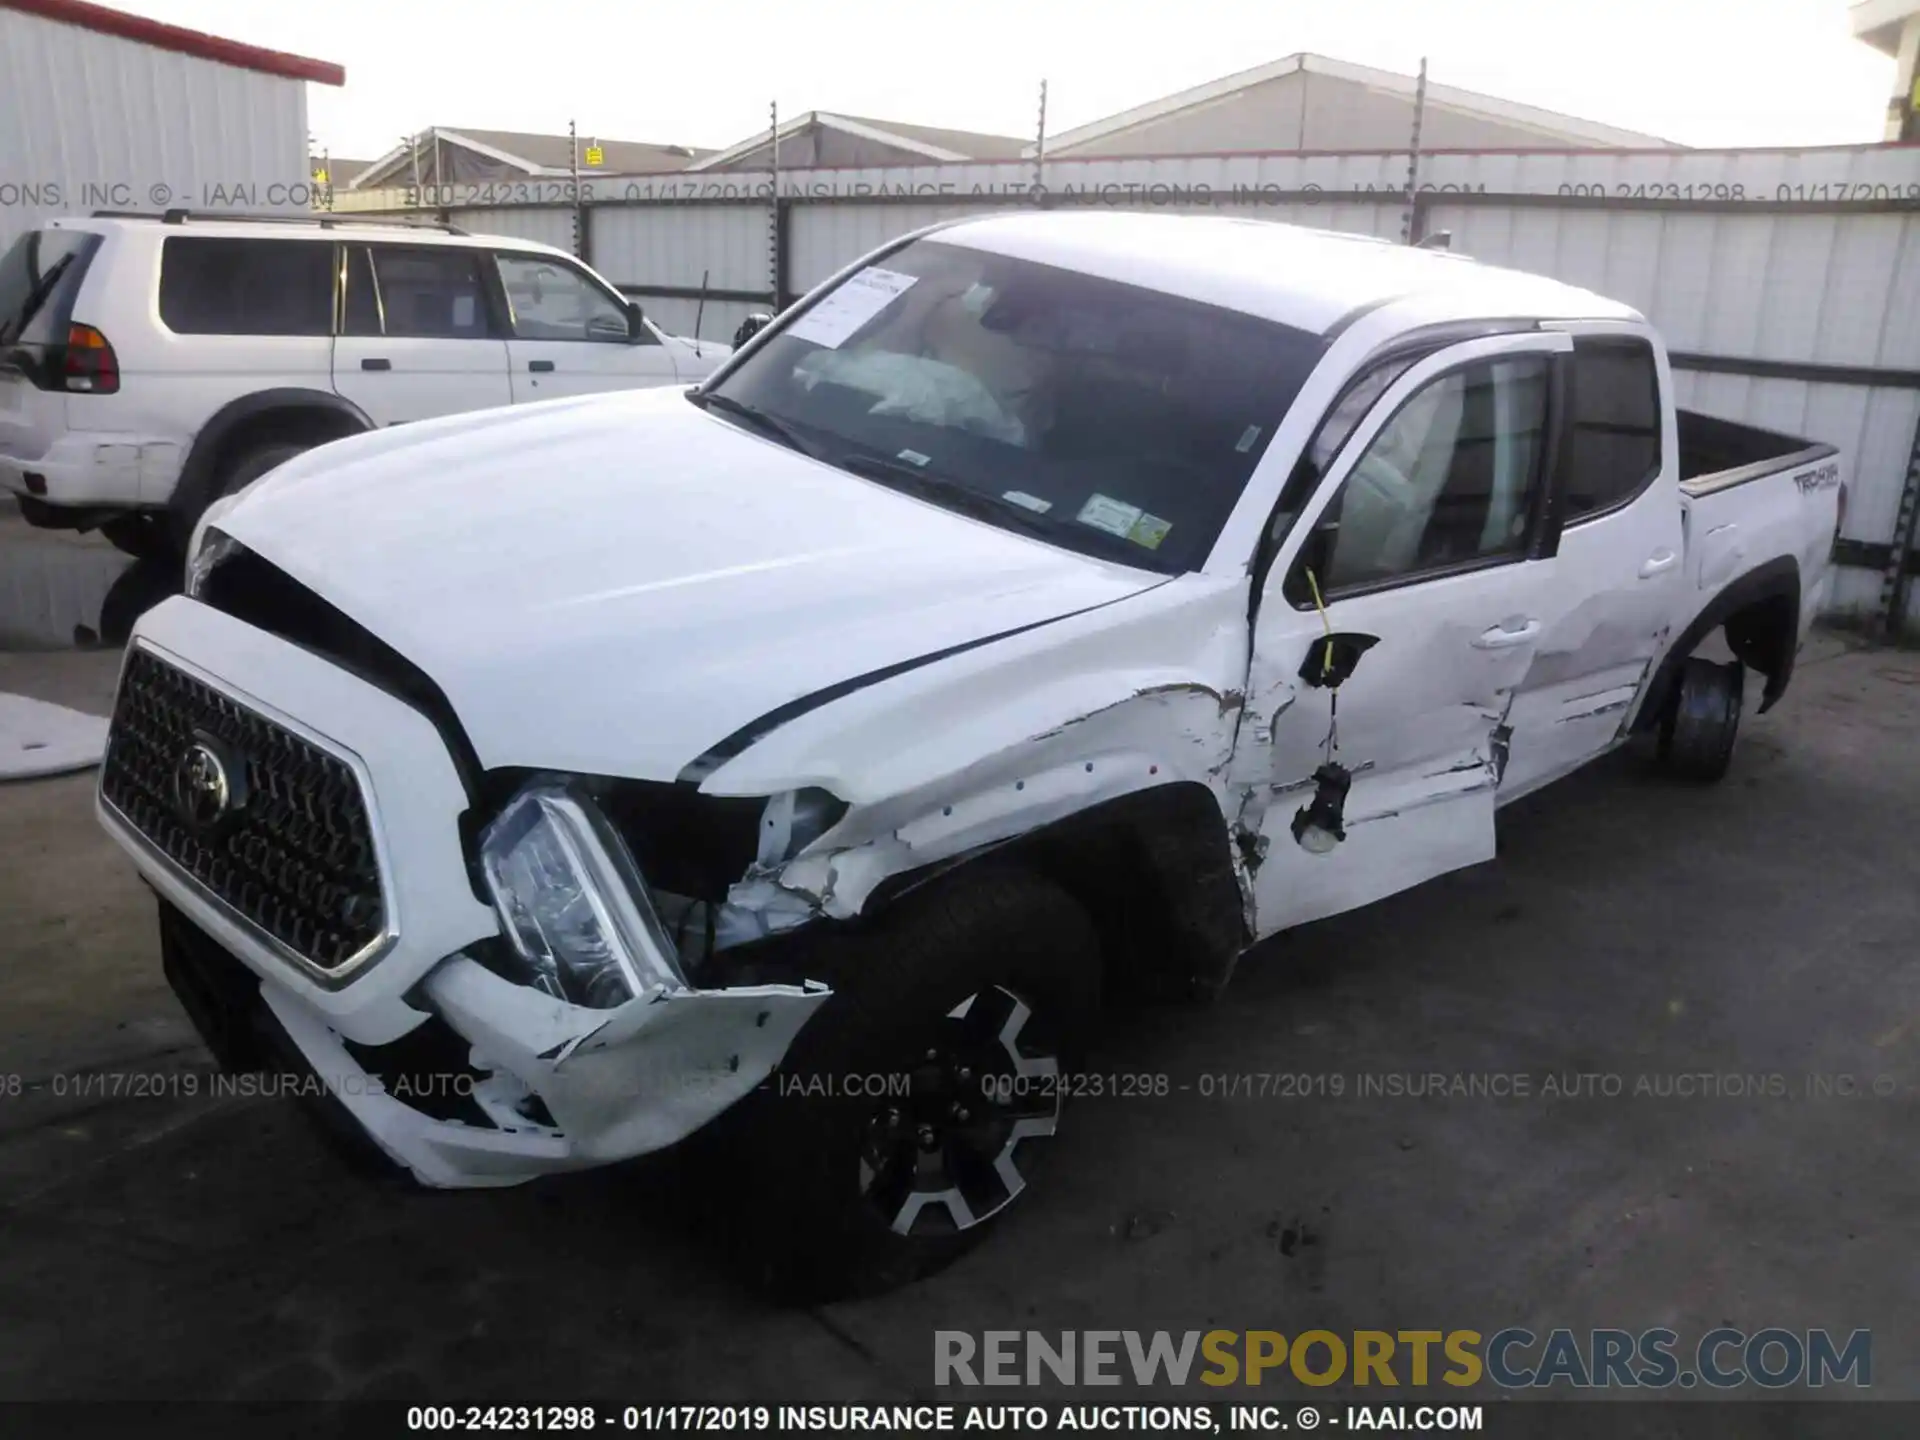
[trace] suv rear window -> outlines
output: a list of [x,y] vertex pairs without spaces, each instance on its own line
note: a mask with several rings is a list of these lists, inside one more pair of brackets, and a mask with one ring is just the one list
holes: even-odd
[[0,345],[18,344],[41,345],[65,342],[65,329],[87,265],[102,237],[87,231],[47,229],[30,231],[19,236],[0,260]]
[[159,302],[162,321],[175,333],[265,336],[326,336],[332,329],[334,247],[330,241],[242,239],[176,235],[163,242]]

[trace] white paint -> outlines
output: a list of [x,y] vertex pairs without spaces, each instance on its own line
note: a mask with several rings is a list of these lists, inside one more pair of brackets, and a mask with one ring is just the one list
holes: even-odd
[[709,375],[731,351],[725,343],[688,344],[648,324],[641,342],[474,337],[177,334],[161,320],[158,295],[166,240],[188,236],[313,245],[332,242],[451,249],[476,255],[483,272],[498,254],[540,260],[599,297],[604,311],[623,316],[625,301],[607,281],[559,249],[528,241],[376,225],[269,224],[194,220],[178,226],[152,219],[99,218],[54,220],[53,225],[101,237],[74,301],[73,318],[102,331],[113,348],[120,376],[119,393],[88,395],[40,389],[18,376],[0,377],[0,489],[29,495],[28,472],[45,482],[39,497],[52,505],[155,509],[170,503],[197,436],[226,406],[273,389],[346,399],[376,427],[570,395],[680,384]]
[[21,695],[0,692],[0,780],[26,779],[88,768],[98,763],[105,750],[107,734],[106,719]]
[[[733,748],[691,774],[709,796],[772,797],[819,786],[848,803],[840,822],[791,860],[771,844],[728,897],[773,927],[858,915],[888,877],[967,857],[1113,798],[1172,783],[1201,787],[1218,808],[1255,935],[1353,907],[1494,853],[1497,806],[1615,744],[1650,666],[1718,590],[1700,577],[1724,564],[1698,537],[1738,530],[1745,569],[1792,555],[1807,583],[1802,632],[1825,593],[1836,493],[1791,462],[1742,484],[1679,483],[1671,378],[1657,335],[1626,307],[1553,282],[1361,241],[1214,222],[1080,215],[994,219],[955,238],[1297,319],[1373,305],[1338,338],[1296,400],[1202,569],[1172,578],[1090,559],[920,502],[801,455],[661,390],[438,419],[345,441],[296,460],[219,509],[218,527],[311,587],[422,668],[443,691],[482,764],[671,781],[729,736]],[[369,1100],[351,1107],[379,1142],[431,1184],[488,1184],[658,1148],[702,1123],[764,1076],[822,996],[815,989],[660,990],[611,1011],[583,1011],[497,977],[456,953],[498,928],[468,883],[457,820],[468,805],[440,739],[421,714],[324,660],[185,598],[144,616],[135,639],[351,761],[377,818],[395,936],[390,951],[338,990],[308,983],[110,820],[153,884],[260,975],[276,1012],[322,1071],[345,1063],[332,1034],[379,1042],[418,1023],[411,992],[468,1039],[489,1071],[488,1112],[508,1118],[523,1091],[545,1098],[558,1124],[524,1133],[455,1132]],[[1281,584],[1316,521],[1387,424],[1464,364],[1558,363],[1580,328],[1645,336],[1661,358],[1666,469],[1633,505],[1567,529],[1559,552],[1334,596],[1323,615],[1288,603]],[[1466,318],[1544,323],[1447,347],[1409,368],[1367,413],[1280,546],[1250,634],[1248,565],[1284,479],[1328,406],[1380,347],[1432,323]],[[1329,695],[1300,680],[1300,666],[1329,627],[1379,637],[1341,693],[1339,757],[1354,773],[1345,843],[1310,856],[1288,832],[1328,740]],[[809,696],[820,702],[761,732],[754,723]],[[1513,787],[1500,784],[1509,729]],[[776,840],[791,804],[768,811]]]
[[[703,751],[770,710],[810,692],[927,653],[1121,598],[1154,584],[1157,576],[1076,555],[917,500],[799,455],[661,389],[442,419],[351,439],[299,458],[222,513],[220,528],[322,592],[437,677],[487,766],[524,764],[669,781]],[[538,693],[569,699],[553,709],[525,703]]]

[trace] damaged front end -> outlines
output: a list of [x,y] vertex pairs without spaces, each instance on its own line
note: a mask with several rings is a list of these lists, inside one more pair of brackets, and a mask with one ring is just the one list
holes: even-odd
[[[685,1138],[764,1083],[830,990],[797,974],[764,984],[738,966],[722,974],[714,955],[797,924],[814,913],[798,902],[755,908],[707,891],[715,854],[701,853],[698,827],[683,825],[680,835],[638,822],[653,786],[539,775],[522,784],[480,834],[472,868],[499,918],[501,934],[472,944],[434,967],[411,998],[468,1051],[459,1079],[465,1114],[453,1119],[403,1102],[362,1047],[352,1046],[298,1003],[266,986],[265,1003],[337,1099],[384,1152],[428,1185],[456,1187],[515,1183],[541,1173],[601,1164],[658,1150]],[[831,824],[832,812],[816,792],[759,804],[757,855],[778,859]],[[702,892],[689,896],[651,883],[635,851],[658,856],[667,880]],[[740,820],[721,808],[722,829]]]

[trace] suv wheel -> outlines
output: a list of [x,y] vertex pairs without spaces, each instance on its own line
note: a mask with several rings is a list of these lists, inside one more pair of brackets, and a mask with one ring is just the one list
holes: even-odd
[[310,448],[310,444],[287,441],[269,441],[242,451],[197,499],[175,510],[172,517],[173,540],[177,551],[184,551],[201,516],[214,500],[234,493]]
[[100,532],[115,548],[139,560],[171,560],[177,555],[177,547],[163,517],[155,512],[130,512],[105,521],[100,525]]
[[890,1289],[942,1268],[979,1240],[1029,1186],[1060,1127],[1062,1100],[1099,994],[1099,944],[1088,916],[1063,890],[1023,871],[995,870],[908,896],[878,925],[829,938],[807,973],[832,984],[835,994],[803,1030],[768,1085],[712,1126],[724,1168],[747,1171],[748,1193],[760,1196],[754,1256],[759,1280],[787,1300],[811,1302]]

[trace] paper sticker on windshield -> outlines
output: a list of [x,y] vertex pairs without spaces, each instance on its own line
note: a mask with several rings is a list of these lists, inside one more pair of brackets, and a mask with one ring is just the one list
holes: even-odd
[[787,334],[829,348],[837,348],[916,282],[918,277],[877,267],[869,267],[855,274],[812,307],[789,327]]
[[1052,502],[1021,491],[1009,491],[1002,494],[1001,499],[1039,513],[1044,513],[1051,510]]
[[1250,424],[1245,429],[1235,447],[1237,452],[1246,453],[1250,451],[1259,439],[1262,432],[1262,427]]
[[1086,501],[1076,517],[1080,522],[1117,536],[1126,537],[1142,516],[1141,509],[1096,493]]
[[1171,522],[1150,514],[1142,513],[1127,533],[1127,538],[1147,549],[1157,549],[1171,529]]

